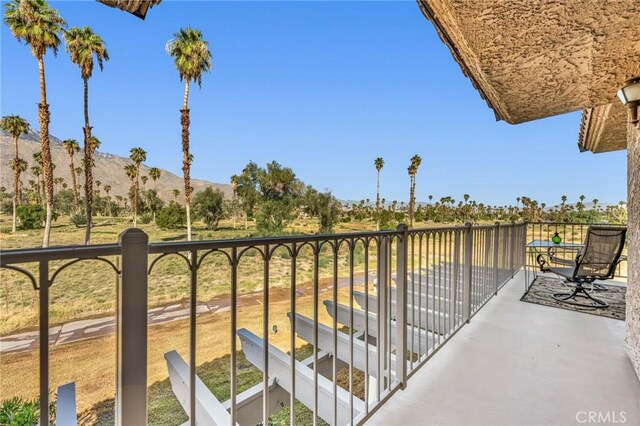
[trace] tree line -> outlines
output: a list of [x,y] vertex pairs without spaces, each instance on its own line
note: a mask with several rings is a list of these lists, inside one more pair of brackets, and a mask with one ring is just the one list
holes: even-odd
[[[88,26],[67,28],[67,23],[56,9],[50,7],[46,0],[11,0],[5,4],[4,22],[18,41],[28,46],[38,65],[40,93],[38,112],[41,151],[40,173],[42,180],[41,194],[44,207],[44,223],[43,246],[49,246],[52,221],[54,217],[54,165],[51,158],[49,135],[50,114],[46,88],[45,55],[49,50],[56,55],[63,41],[70,60],[79,67],[83,87],[83,136],[84,210],[86,218],[85,244],[90,244],[94,203],[93,155],[99,144],[93,135],[89,112],[89,82],[93,74],[95,63],[102,70],[106,61],[110,58],[104,40]],[[174,34],[174,38],[165,46],[168,54],[173,58],[180,80],[184,82],[183,104],[180,112],[184,186],[183,194],[187,212],[189,212],[191,199],[190,168],[193,158],[190,152],[189,133],[190,121],[188,104],[190,83],[195,81],[200,87],[203,73],[210,71],[212,67],[211,52],[199,29],[183,28]],[[11,115],[2,118],[2,127],[15,139],[12,166],[14,173],[13,204],[12,208],[13,218],[12,228],[15,233],[20,198],[19,175],[26,170],[25,165],[26,161],[19,156],[18,137],[29,130],[28,122],[17,115]],[[72,190],[76,209],[79,201],[76,178],[79,174],[72,164]],[[191,240],[191,215],[187,214],[187,239]],[[80,150],[80,145],[69,143],[67,149],[74,154]],[[137,221],[137,211],[135,211],[133,222]],[[137,209],[137,201],[133,205]]]
[[[10,193],[2,187],[3,210],[12,212],[12,231],[16,232],[19,217],[21,227],[44,225],[43,247],[49,244],[52,222],[58,213],[71,214],[73,222],[86,227],[84,242],[89,244],[95,214],[109,216],[131,214],[134,226],[154,220],[162,227],[178,227],[186,225],[187,241],[192,239],[192,220],[201,219],[209,229],[215,229],[222,218],[231,217],[235,228],[237,220],[244,220],[245,228],[252,219],[261,234],[281,233],[291,220],[302,215],[319,218],[319,232],[330,232],[338,221],[373,220],[377,229],[390,227],[405,220],[411,226],[418,222],[444,222],[506,220],[601,221],[626,222],[626,210],[622,204],[599,209],[597,200],[593,200],[593,208],[586,210],[583,195],[575,205],[568,205],[564,195],[559,207],[549,208],[526,196],[518,197],[516,206],[490,206],[471,200],[468,194],[458,203],[451,197],[442,197],[439,201],[420,204],[416,202],[417,174],[423,159],[417,154],[411,157],[407,170],[409,178],[408,205],[394,201],[388,204],[380,193],[380,181],[385,159],[377,157],[373,162],[377,173],[375,206],[371,206],[369,200],[343,205],[328,191],[321,192],[301,182],[292,170],[274,161],[262,167],[251,161],[241,172],[231,178],[232,200],[225,200],[223,194],[210,188],[193,195],[190,179],[190,169],[194,159],[190,151],[190,117],[189,100],[191,82],[201,86],[203,75],[213,69],[212,54],[200,30],[189,28],[180,28],[164,47],[172,58],[184,88],[180,111],[183,188],[173,190],[174,199],[167,202],[159,198],[155,184],[162,174],[158,168],[152,168],[147,176],[141,175],[141,166],[146,160],[146,152],[140,147],[131,148],[130,162],[123,171],[131,182],[129,197],[110,196],[111,187],[93,179],[94,155],[102,143],[93,133],[89,112],[89,85],[96,63],[101,70],[110,57],[104,40],[88,26],[67,28],[67,22],[44,0],[12,0],[5,4],[4,22],[18,41],[28,46],[38,65],[40,94],[38,113],[41,151],[32,158],[36,164],[29,169],[35,177],[25,189],[20,177],[29,167],[28,161],[20,157],[19,136],[29,131],[29,122],[17,115],[6,115],[0,122],[0,127],[11,135],[15,144],[11,166],[13,171],[13,189],[9,207],[4,202]],[[50,117],[47,96],[44,56],[49,50],[56,54],[63,41],[70,60],[79,68],[83,91],[83,147],[75,139],[65,139],[63,145],[69,156],[70,183],[53,175],[56,164],[52,163],[49,136]],[[83,149],[82,161],[76,162],[76,155]],[[154,182],[154,188],[146,188],[149,178]],[[176,201],[183,196],[184,208]]]

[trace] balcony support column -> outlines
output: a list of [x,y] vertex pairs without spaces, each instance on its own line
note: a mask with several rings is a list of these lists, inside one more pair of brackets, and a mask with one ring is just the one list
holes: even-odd
[[[396,380],[401,383],[402,390],[405,388],[407,380],[407,283],[408,263],[408,253],[409,235],[407,226],[401,223],[396,229],[403,234],[398,236],[397,242],[396,301],[396,324],[397,328],[396,333]],[[412,280],[416,278],[412,276]]]
[[473,238],[472,223],[466,223],[464,230],[464,263],[463,276],[463,320],[468,324],[470,320],[473,307],[472,298],[472,290],[473,258]]
[[130,228],[121,233],[119,237],[119,243],[122,247],[121,278],[117,292],[118,296],[117,305],[117,361],[115,411],[115,425],[143,425],[147,423],[147,316],[148,270],[148,235],[138,228]]
[[629,121],[628,126],[627,150],[628,154],[628,262],[628,283],[626,301],[626,326],[627,330],[626,341],[627,351],[638,376],[640,377],[640,123],[633,124]]

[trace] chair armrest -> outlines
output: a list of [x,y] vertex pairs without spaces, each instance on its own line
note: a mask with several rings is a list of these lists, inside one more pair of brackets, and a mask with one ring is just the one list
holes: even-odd
[[[576,247],[549,247],[546,254],[539,254],[536,259],[537,262],[540,266],[540,270],[544,272],[548,271],[550,264],[557,264],[570,267],[575,267],[577,263],[577,260],[580,254],[580,248]],[[558,251],[567,252],[575,252],[575,259],[565,259],[558,256]]]
[[[577,261],[581,251],[581,247],[549,247],[547,251],[548,256],[550,262],[567,266],[576,266]],[[562,258],[558,256],[559,252],[565,253],[569,252],[570,254],[571,252],[575,253],[574,259],[568,259]]]

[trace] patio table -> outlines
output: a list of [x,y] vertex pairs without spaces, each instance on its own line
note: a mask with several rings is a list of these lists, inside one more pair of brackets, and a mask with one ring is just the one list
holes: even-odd
[[546,254],[549,248],[551,247],[558,248],[557,253],[563,254],[563,248],[565,253],[575,253],[577,249],[581,249],[585,246],[583,244],[564,242],[556,243],[546,240],[534,240],[526,244],[525,249],[525,293],[528,291],[538,275],[540,267],[536,260],[537,256],[540,254]]

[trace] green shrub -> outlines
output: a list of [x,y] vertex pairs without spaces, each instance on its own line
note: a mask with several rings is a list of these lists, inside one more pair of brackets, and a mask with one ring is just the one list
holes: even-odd
[[160,228],[165,229],[178,229],[184,227],[186,220],[186,209],[175,202],[173,200],[170,204],[162,208],[158,213],[156,219],[156,223]]
[[140,222],[143,224],[150,224],[153,219],[153,215],[149,213],[143,213],[140,217]]
[[0,425],[14,425],[19,426],[36,425],[38,422],[39,405],[37,401],[28,401],[17,398],[13,398],[8,400],[2,401],[0,408]]
[[20,229],[27,230],[34,229],[38,229],[43,228],[46,217],[46,210],[42,206],[34,204],[20,204],[17,209],[17,215],[20,221]]
[[12,198],[8,198],[0,201],[0,211],[4,214],[12,215],[13,209],[13,203]]
[[75,225],[75,226],[79,228],[87,225],[87,218],[86,214],[82,213],[77,213],[79,214],[72,214],[70,218],[71,223]]

